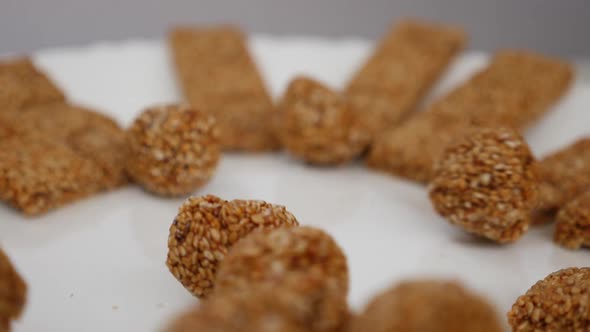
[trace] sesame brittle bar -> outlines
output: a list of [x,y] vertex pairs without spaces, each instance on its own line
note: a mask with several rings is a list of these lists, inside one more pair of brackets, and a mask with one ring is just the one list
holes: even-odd
[[291,227],[298,226],[299,222],[285,207],[255,200],[237,200],[227,201],[212,195],[197,197],[190,197],[182,204],[171,226],[168,241],[168,253],[166,263],[171,273],[195,296],[205,298],[213,292],[218,267],[233,245],[256,229],[272,229],[280,227]]
[[336,165],[348,162],[359,156],[366,148],[370,138],[360,125],[346,100],[319,81],[303,76],[298,76],[290,82],[278,108],[277,117],[278,121],[277,134],[286,150],[294,157],[311,164]]
[[10,331],[11,321],[19,318],[21,315],[25,305],[27,294],[27,286],[25,282],[16,270],[5,253],[0,248],[0,331]]
[[40,137],[4,139],[0,144],[0,198],[28,215],[36,215],[84,197],[101,189],[100,183],[102,180],[101,169],[93,162],[76,154],[65,145],[47,140]]
[[550,154],[541,159],[538,164],[538,171],[540,182],[540,200],[538,208],[540,211],[551,212],[561,207],[579,195],[590,189],[590,138],[583,138],[564,148]]
[[416,21],[405,21],[393,27],[380,43],[372,55],[350,82],[346,90],[346,95],[350,100],[355,111],[361,113],[359,117],[370,132],[375,134],[396,124],[415,108],[425,94],[443,72],[450,62],[464,46],[466,39],[464,32],[457,28],[453,27]]
[[504,331],[501,321],[494,306],[485,298],[455,280],[419,279],[415,280],[405,280],[375,296],[366,306],[362,312],[354,317],[347,332],[363,332],[367,331],[376,332],[408,331],[416,332],[420,331],[441,332],[499,332]]
[[590,191],[588,191],[564,206],[557,215],[557,219],[554,236],[554,241],[561,246],[572,249],[578,249],[583,246],[586,247],[590,247]]
[[186,99],[196,107],[215,115],[221,132],[221,142],[225,149],[253,151],[276,149],[279,145],[272,128],[273,104],[262,79],[248,50],[244,35],[235,28],[222,26],[209,28],[177,28],[171,32],[169,40],[177,73]]
[[16,59],[0,63],[0,113],[8,111],[18,110],[35,105],[56,102],[63,102],[65,99],[64,94],[55,86],[51,80],[34,66],[30,59],[25,58]]
[[367,164],[371,167],[420,182],[428,182],[432,177],[432,165],[447,144],[463,134],[473,124],[484,126],[504,126],[523,130],[544,114],[566,91],[572,78],[572,71],[569,65],[561,61],[525,52],[505,51],[496,54],[486,68],[474,75],[471,79],[431,105],[427,110],[416,115],[398,127],[385,132],[376,139],[367,159]]
[[537,182],[534,159],[526,142],[515,130],[506,128],[477,128],[446,147],[434,167],[434,176],[430,184],[430,199],[436,211],[451,223],[470,233],[501,243],[515,242],[528,230],[531,220],[531,214],[537,202]]
[[100,114],[81,108],[64,104],[49,104],[0,115],[0,199],[29,215],[39,214],[102,190],[114,188],[128,182],[123,167],[125,155],[124,132],[113,120]]

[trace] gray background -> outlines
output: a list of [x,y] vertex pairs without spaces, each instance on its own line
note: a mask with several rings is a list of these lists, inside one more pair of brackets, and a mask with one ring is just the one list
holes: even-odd
[[578,57],[590,55],[590,0],[375,0],[239,0],[235,1],[187,0],[158,1],[154,0],[0,0],[0,53],[22,53],[45,47],[83,44],[98,40],[118,40],[136,37],[161,37],[169,26],[179,23],[210,23],[229,22],[239,24],[248,31],[279,35],[292,35],[299,34],[338,37],[349,36],[376,39],[392,21],[407,16],[413,16],[454,23],[464,27],[471,35],[471,48],[486,50],[509,46],[534,49],[552,54]]

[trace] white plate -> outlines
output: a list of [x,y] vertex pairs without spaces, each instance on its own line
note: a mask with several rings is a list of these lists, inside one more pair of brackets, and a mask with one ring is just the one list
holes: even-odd
[[[590,256],[588,250],[575,252],[562,249],[551,242],[552,226],[536,228],[514,245],[499,246],[481,242],[450,226],[433,212],[424,187],[365,169],[361,164],[333,169],[308,167],[282,154],[250,155],[225,155],[213,181],[197,194],[213,193],[227,199],[240,198],[262,199],[285,205],[303,224],[321,226],[334,236],[347,253],[352,277],[350,303],[357,310],[376,292],[403,278],[437,276],[460,279],[489,297],[504,315],[515,299],[537,280],[560,268],[588,264]],[[30,285],[28,306],[22,320],[15,325],[15,331],[155,331],[178,311],[195,301],[170,274],[165,265],[168,228],[182,199],[158,199],[133,186],[96,196],[31,220],[4,206],[0,207],[0,241]],[[164,43],[156,41],[131,41],[119,43],[39,52],[34,59],[64,87],[72,100],[104,110],[126,125],[148,104],[179,100]],[[281,39],[258,37],[252,40],[253,49],[274,95],[278,95],[295,73],[308,73],[336,87],[341,86],[370,50],[370,44],[362,41],[327,41],[315,39]],[[586,133],[589,120],[590,84],[579,80],[566,98],[527,135],[534,151],[541,155]],[[460,60],[435,90],[435,95],[449,89],[485,63],[486,55],[469,53]]]

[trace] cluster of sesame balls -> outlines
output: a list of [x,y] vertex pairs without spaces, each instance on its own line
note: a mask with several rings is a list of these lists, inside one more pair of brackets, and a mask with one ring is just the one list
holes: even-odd
[[[168,242],[169,250],[166,264],[174,276],[194,295],[203,300],[201,304],[177,317],[167,328],[166,332],[199,331],[207,332],[222,331],[291,331],[296,332],[377,331],[424,331],[424,327],[437,327],[427,331],[471,331],[498,332],[502,330],[494,308],[482,298],[454,282],[432,280],[408,281],[377,297],[361,315],[353,315],[348,306],[349,274],[346,255],[331,236],[318,228],[301,226],[296,218],[283,207],[260,201],[233,200],[229,201],[211,195],[188,198],[181,207],[171,226]],[[421,316],[419,312],[428,312],[428,316]]]
[[[128,156],[126,162],[126,170],[131,178],[150,192],[165,196],[182,196],[195,191],[211,179],[220,159],[221,149],[220,130],[213,116],[188,105],[163,105],[149,108],[137,117],[127,132]],[[369,135],[366,129],[361,127],[348,102],[344,98],[321,83],[307,77],[298,77],[290,83],[278,107],[273,124],[273,130],[285,149],[295,158],[314,164],[332,165],[345,163],[360,155],[369,144]]]
[[[330,235],[317,228],[301,226],[295,216],[284,207],[257,200],[227,200],[211,195],[188,198],[181,206],[170,228],[166,266],[187,290],[204,302],[175,319],[167,328],[169,332],[192,331],[310,331],[324,332],[354,330],[388,331],[385,311],[417,310],[378,299],[360,316],[354,316],[348,308],[349,272],[345,254]],[[212,117],[189,106],[168,105],[148,109],[137,118],[128,132],[130,155],[125,166],[133,179],[147,190],[160,195],[175,196],[187,194],[199,188],[212,177],[220,155],[218,133]],[[359,152],[366,140],[351,127],[330,138],[321,134],[334,132],[329,128],[351,123],[344,103],[313,81],[298,79],[290,87],[279,115],[290,119],[285,124],[282,139],[299,156],[315,163],[341,163]],[[408,296],[419,296],[434,304],[434,311],[450,310],[452,318],[444,329],[459,325],[464,316],[466,303],[482,314],[474,319],[474,323],[456,331],[466,331],[480,322],[491,330],[498,325],[494,309],[479,297],[455,284],[457,301],[444,301],[449,296],[435,289],[448,288],[444,282],[434,281],[416,282]],[[325,160],[321,149],[330,149],[326,144],[338,144],[340,152]],[[418,318],[402,323],[408,328],[418,329],[424,320]],[[312,115],[319,106],[323,115],[315,122]],[[397,288],[381,297],[399,297]],[[296,129],[307,123],[313,123],[313,129]],[[300,97],[308,101],[297,101]]]
[[[374,297],[360,314],[352,313],[347,304],[349,285],[349,273],[345,254],[330,235],[317,228],[299,225],[298,220],[284,207],[260,201],[235,200],[229,201],[211,195],[188,198],[181,207],[170,229],[167,265],[174,276],[194,295],[202,300],[200,304],[176,317],[166,328],[165,332],[221,332],[261,331],[266,332],[341,332],[395,332],[399,331],[416,332],[428,331],[437,332],[502,332],[504,328],[495,308],[483,297],[452,280],[406,280]],[[536,284],[516,301],[508,315],[513,331],[529,332],[546,331],[587,331],[590,326],[590,268],[570,268],[553,273]]]
[[[295,216],[282,206],[254,200],[227,200],[211,195],[188,198],[182,205],[170,228],[166,264],[171,272],[193,295],[205,300],[201,305],[181,315],[168,326],[167,332],[196,331],[353,331],[417,331],[502,331],[495,309],[482,298],[455,282],[442,280],[420,280],[403,282],[375,298],[360,315],[351,314],[347,304],[349,274],[345,254],[332,237],[320,229],[301,226]],[[465,133],[463,138],[448,145],[434,166],[434,177],[430,184],[430,197],[435,209],[451,223],[470,233],[501,243],[516,241],[528,230],[539,196],[535,161],[524,139],[514,130],[507,128],[478,128]],[[160,195],[177,196],[191,193],[211,179],[220,158],[219,132],[212,116],[186,105],[168,105],[148,109],[139,116],[128,131],[129,156],[125,163],[129,175],[147,190]],[[297,78],[289,87],[278,113],[281,125],[277,127],[280,139],[293,156],[316,164],[340,164],[357,155],[368,142],[363,130],[356,127],[345,102],[318,83],[304,78]],[[562,326],[590,327],[588,269],[558,271],[535,286],[518,300],[509,316],[514,331],[544,331],[539,326],[554,326],[558,332]],[[554,317],[550,292],[554,292],[570,303],[575,301],[579,315]],[[565,286],[570,288],[569,293],[561,293]],[[561,273],[570,279],[560,278]]]

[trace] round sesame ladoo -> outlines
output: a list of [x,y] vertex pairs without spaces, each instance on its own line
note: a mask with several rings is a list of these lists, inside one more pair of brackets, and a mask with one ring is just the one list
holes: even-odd
[[234,292],[219,294],[180,315],[172,321],[164,331],[169,332],[221,332],[307,332],[305,319],[313,308],[300,305],[300,298],[295,294],[268,287],[252,288],[245,292]]
[[514,332],[559,331],[590,331],[590,268],[569,268],[558,271],[551,274],[531,287],[526,293],[518,298],[508,314],[508,320]]
[[190,106],[184,105],[168,105],[149,108],[137,118],[127,132],[127,141],[129,153],[126,163],[126,169],[130,177],[149,191],[160,195],[171,196],[177,196],[187,194],[197,189],[210,180],[214,173],[220,158],[220,148],[219,137],[214,118]]
[[451,223],[460,227],[466,231],[501,243],[513,242],[520,238],[528,229],[531,221],[531,215],[537,203],[537,182],[534,170],[534,159],[527,144],[516,131],[506,128],[495,129],[473,129],[462,139],[446,148],[436,164],[434,177],[430,185],[430,199],[435,209]]
[[234,246],[220,265],[216,279],[216,291],[220,294],[247,290],[253,287],[268,286],[283,292],[291,292],[299,297],[300,306],[313,308],[306,319],[308,331],[334,331],[341,327],[348,317],[347,299],[349,276],[345,255],[331,236],[321,230],[310,227],[299,227],[258,230],[247,236]]
[[369,135],[360,125],[345,99],[322,84],[312,79],[304,77],[297,77],[290,83],[279,107],[278,117],[277,134],[285,148],[290,154],[297,158],[313,164],[341,164],[349,161],[360,155],[369,143]]
[[502,332],[503,330],[495,310],[486,300],[466,289],[456,282],[428,280],[402,282],[393,288],[377,296],[370,302],[362,313],[352,320],[350,332],[357,332],[368,331],[375,332],[421,332],[425,331],[434,332]]
[[9,331],[10,329],[11,321],[19,318],[24,308],[26,300],[27,287],[25,283],[3,251],[0,248],[0,331]]
[[284,283],[288,283],[289,279],[303,279],[316,276],[346,295],[348,291],[349,274],[345,255],[342,250],[330,235],[318,228],[307,227],[268,229],[262,229],[251,233],[233,247],[231,251],[220,265],[216,281],[219,290],[227,289],[231,290],[248,288],[255,284],[263,284],[274,283],[280,286]]
[[230,248],[239,240],[254,230],[261,228],[272,228],[298,226],[298,221],[285,207],[255,200],[239,200],[227,201],[212,195],[188,198],[181,206],[178,213],[171,226],[168,241],[168,252],[166,264],[173,275],[194,295],[200,297],[205,297],[213,290],[215,277],[219,263],[224,259]]

